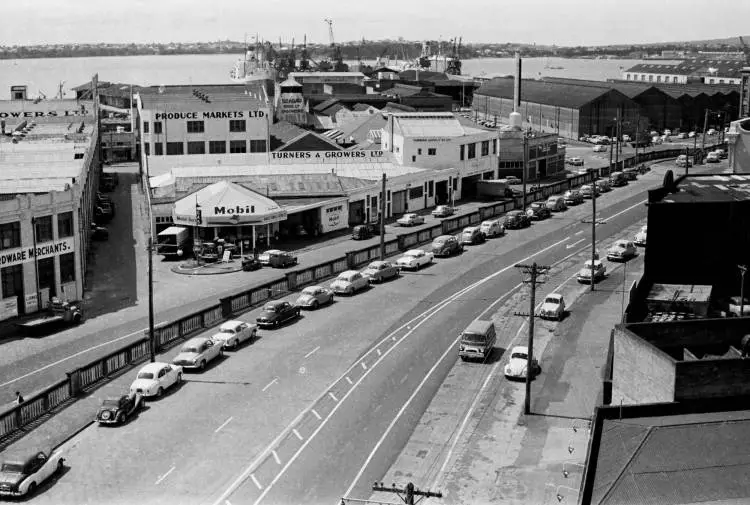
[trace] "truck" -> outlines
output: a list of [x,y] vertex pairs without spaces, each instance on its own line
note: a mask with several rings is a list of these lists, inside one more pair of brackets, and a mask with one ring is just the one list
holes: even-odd
[[486,200],[490,200],[508,198],[515,198],[517,192],[510,188],[507,180],[503,179],[497,180],[485,180],[477,181],[476,192],[477,190],[477,198]]
[[60,326],[69,325],[75,325],[81,323],[83,319],[83,305],[81,301],[66,301],[54,296],[47,310],[39,317],[21,322],[17,324],[25,334],[33,335],[56,329]]
[[171,226],[162,231],[157,235],[156,244],[156,253],[167,258],[180,258],[188,256],[192,250],[192,241],[187,228],[179,226]]

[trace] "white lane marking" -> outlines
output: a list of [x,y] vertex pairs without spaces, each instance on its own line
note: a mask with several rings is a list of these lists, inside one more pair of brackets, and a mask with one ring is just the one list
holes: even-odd
[[570,249],[574,247],[578,244],[587,239],[584,238],[577,241],[572,244],[568,245],[566,245],[566,249]]
[[293,434],[300,440],[304,440],[304,439],[301,435],[297,430],[295,427],[294,429],[292,429]]
[[[427,309],[399,327],[384,338],[379,345],[389,338],[396,342],[377,360],[376,364],[386,357],[398,344],[411,334],[413,329],[396,341],[396,334],[421,319],[417,327],[453,301],[468,292],[515,267],[514,263],[473,283]],[[268,454],[285,437],[292,427],[299,423],[309,409],[304,409],[241,473],[213,504],[218,505],[225,499],[234,492]],[[302,451],[336,412],[341,404],[332,392],[326,393],[337,403],[329,414],[322,421],[320,425],[282,469],[269,486],[254,503],[258,503],[267,493],[271,486],[275,484],[296,459]],[[569,238],[564,238],[522,259],[518,263],[523,263],[552,249],[565,242]],[[356,361],[337,379],[330,384],[326,391],[332,388],[356,367]],[[368,369],[352,388],[345,394],[344,399],[348,396],[369,373]],[[327,394],[324,392],[310,404],[314,405]],[[361,359],[365,358],[371,351],[368,351]]]
[[347,375],[346,380],[350,385],[354,383],[353,382]]
[[276,463],[280,465],[281,463],[281,461],[276,451],[274,449],[271,453]]
[[259,490],[263,490],[263,487],[257,479],[254,474],[251,474],[250,477],[253,482]]
[[308,358],[313,354],[320,349],[320,346],[317,346],[317,347],[308,353],[303,357]]
[[339,401],[337,397],[332,393],[334,392],[330,392],[329,391],[328,396],[336,402],[338,402]]
[[381,349],[376,349],[378,356],[381,356],[382,354],[383,353],[379,350]]
[[367,366],[363,360],[362,362],[360,362],[361,365],[363,369],[367,370]]
[[217,433],[230,422],[232,421],[233,417],[229,417],[226,421],[217,428],[214,433]]
[[271,386],[277,382],[278,378],[279,377],[275,377],[272,381],[265,386],[264,387],[262,390],[264,392]]
[[312,414],[319,420],[322,419],[322,418],[318,412],[314,409],[311,409]]
[[165,479],[175,470],[175,466],[173,466],[164,474],[160,477],[159,477],[155,483],[155,485],[158,485]]
[[605,220],[612,219],[621,215],[631,210],[648,202],[648,200],[644,200],[642,201],[637,203],[607,218],[604,218]]
[[584,233],[584,230],[581,230],[577,232],[573,235],[577,235],[576,236],[581,234]]
[[233,505],[227,500],[225,500],[225,505]]

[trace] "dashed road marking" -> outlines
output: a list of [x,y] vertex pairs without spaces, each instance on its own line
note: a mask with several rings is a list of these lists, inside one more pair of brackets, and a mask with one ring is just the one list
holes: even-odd
[[276,451],[274,450],[271,451],[271,452],[274,459],[276,463],[280,465],[281,463],[281,461]]
[[363,369],[366,370],[367,370],[367,366],[363,360],[361,363],[360,363]]
[[160,477],[159,477],[155,483],[155,485],[158,485],[165,479],[174,471],[176,467],[174,466],[173,466],[164,474]]
[[350,385],[354,383],[353,382],[347,375],[345,379],[346,379],[346,380]]
[[269,383],[265,386],[264,387],[262,390],[264,392],[270,387],[277,382],[278,378],[279,377],[276,377]]
[[216,429],[214,433],[217,433],[230,422],[232,421],[233,417],[230,417]]
[[254,474],[251,474],[250,477],[253,482],[259,490],[263,490],[263,487],[257,479]]
[[337,397],[332,393],[334,392],[330,392],[329,391],[328,396],[336,402],[338,402],[339,401]]
[[380,349],[376,349],[376,351],[379,357],[380,356],[381,356],[382,353],[381,353]]
[[308,353],[303,357],[308,358],[313,354],[320,349],[320,346],[317,346],[317,347]]
[[584,230],[581,230],[577,232],[573,235],[577,235],[576,236],[581,234],[584,233]]
[[304,439],[301,435],[297,430],[295,427],[294,429],[292,429],[293,434],[300,440],[304,440]]
[[314,409],[311,409],[312,414],[319,420],[322,419],[322,418],[318,412]]

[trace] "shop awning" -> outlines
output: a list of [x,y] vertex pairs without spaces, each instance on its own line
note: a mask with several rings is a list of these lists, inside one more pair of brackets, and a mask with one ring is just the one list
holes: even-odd
[[[182,225],[207,227],[226,226],[264,225],[285,220],[287,216],[287,211],[274,201],[258,193],[237,184],[226,181],[222,181],[210,185],[177,201],[173,208],[173,220],[175,224]],[[196,221],[200,210],[200,224]]]

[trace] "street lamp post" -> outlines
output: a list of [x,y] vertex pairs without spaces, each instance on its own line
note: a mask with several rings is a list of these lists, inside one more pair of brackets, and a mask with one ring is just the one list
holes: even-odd
[[743,264],[744,265],[738,265],[738,269],[740,270],[741,279],[740,294],[740,317],[744,317],[744,280],[745,274],[747,270],[747,266]]

